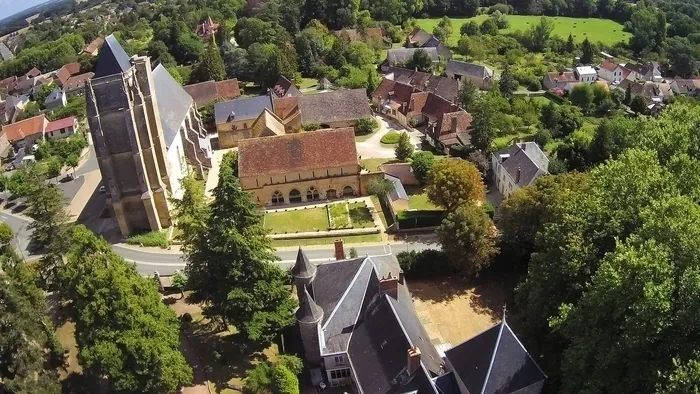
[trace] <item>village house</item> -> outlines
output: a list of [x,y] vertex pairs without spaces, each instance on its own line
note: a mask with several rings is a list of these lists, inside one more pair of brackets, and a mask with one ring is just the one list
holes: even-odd
[[589,66],[580,66],[575,68],[575,73],[578,82],[587,83],[592,83],[596,81],[597,77],[597,71],[593,67]]
[[210,16],[201,24],[197,25],[195,32],[196,35],[201,38],[207,38],[215,35],[219,28],[220,24],[214,23]]
[[458,99],[459,90],[460,86],[458,81],[454,79],[435,75],[431,73],[424,72],[413,69],[409,69],[396,67],[388,67],[383,78],[410,85],[420,91],[425,91],[434,93],[446,99],[451,102],[456,103]]
[[379,48],[388,49],[392,47],[392,42],[383,28],[367,28],[363,29],[345,29],[334,31],[335,36],[346,37],[350,42],[359,41],[374,43],[378,44]]
[[357,89],[348,89],[304,95],[297,97],[298,107],[301,118],[302,126],[307,125],[317,125],[321,128],[334,128],[355,127],[360,119],[372,116],[372,112],[367,99],[367,94],[364,88]]
[[484,90],[488,90],[491,88],[494,74],[493,70],[485,66],[461,61],[451,60],[447,63],[445,72],[448,78],[454,79],[461,83],[465,79],[469,81],[478,88]]
[[288,97],[296,97],[302,95],[301,91],[297,88],[295,84],[284,76],[280,75],[277,81],[270,90],[273,95],[277,98]]
[[104,44],[105,40],[103,37],[98,37],[86,46],[82,53],[90,56],[97,56],[98,53],[103,44]]
[[184,86],[184,90],[192,97],[197,107],[200,108],[217,101],[230,100],[237,98],[241,95],[239,85],[236,78],[217,82],[213,80]]
[[609,59],[605,59],[599,66],[597,70],[597,74],[599,78],[614,84],[619,84],[623,80],[627,78],[631,71]]
[[0,123],[11,123],[15,122],[18,118],[20,114],[22,114],[25,107],[30,101],[28,96],[20,96],[10,95],[5,98],[5,100],[0,107]]
[[439,56],[436,48],[395,48],[387,50],[387,57],[381,65],[382,72],[386,72],[390,66],[403,67],[411,61],[416,51],[421,50],[425,51],[431,60],[433,67],[437,66],[439,63]]
[[267,137],[246,139],[239,142],[238,165],[238,173],[242,189],[251,193],[255,201],[261,205],[267,205],[308,202],[341,197],[360,195],[360,166],[355,144],[355,136],[353,128],[342,128]]
[[499,151],[492,153],[491,162],[493,178],[499,191],[505,198],[511,195],[514,191],[531,184],[539,177],[548,173],[549,159],[535,142],[517,142],[512,145]]
[[408,48],[435,48],[439,56],[446,60],[450,60],[452,58],[452,54],[448,46],[443,43],[434,36],[419,27],[415,27],[407,36],[405,46]]
[[265,109],[272,110],[272,99],[269,94],[260,96],[239,98],[229,101],[215,103],[214,114],[218,138],[218,146],[222,149],[231,148],[237,146],[240,140],[251,138],[252,124]]
[[574,83],[578,82],[578,79],[574,72],[550,72],[545,75],[543,83],[544,87],[549,90],[557,88],[561,89],[565,89],[568,84]]
[[76,117],[72,116],[49,122],[46,127],[45,132],[45,136],[50,139],[61,139],[73,136],[78,125]]
[[65,93],[61,87],[57,85],[52,91],[46,98],[44,102],[44,105],[47,111],[51,112],[59,109],[67,105],[67,98]]
[[5,43],[1,42],[0,43],[0,62],[9,61],[7,60],[12,60],[14,57],[13,53],[10,50]]
[[63,85],[63,89],[65,93],[68,98],[83,95],[85,86],[88,81],[96,74],[92,72],[82,74],[73,76],[67,79]]
[[17,149],[27,146],[32,146],[39,140],[44,139],[45,131],[49,122],[43,114],[34,117],[3,126],[2,130],[6,135],[8,142]]
[[0,130],[0,159],[6,159],[12,152],[12,147],[8,140],[7,133],[1,129]]
[[658,62],[649,62],[642,64],[629,62],[623,66],[631,72],[627,77],[629,79],[638,81],[659,82],[663,80],[659,66]]
[[301,248],[291,271],[300,305],[295,315],[313,385],[335,387],[352,386],[347,392],[386,394],[399,393],[431,394],[516,393],[540,394],[546,376],[520,342],[505,321],[461,344],[446,351],[443,359],[417,315],[404,275],[394,254],[346,259],[341,240],[335,244],[336,260],[316,265],[311,263]]
[[70,63],[63,66],[55,72],[56,81],[59,86],[63,86],[71,77],[79,73],[81,67],[79,63]]
[[684,79],[676,77],[670,84],[670,86],[674,94],[683,95],[696,96],[700,95],[700,79]]

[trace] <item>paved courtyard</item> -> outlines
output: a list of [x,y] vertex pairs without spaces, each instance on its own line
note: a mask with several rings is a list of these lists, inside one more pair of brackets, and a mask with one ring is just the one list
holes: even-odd
[[380,115],[374,115],[379,124],[379,130],[366,140],[356,144],[359,157],[364,159],[373,158],[395,158],[394,146],[381,145],[380,139],[390,131],[400,132],[408,132],[417,151],[420,148],[422,134],[418,131],[409,131],[399,124],[390,119]]

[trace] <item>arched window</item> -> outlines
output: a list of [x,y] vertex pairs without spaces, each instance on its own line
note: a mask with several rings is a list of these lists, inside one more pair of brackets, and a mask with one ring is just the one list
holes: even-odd
[[298,203],[302,201],[301,193],[296,189],[292,189],[289,194],[289,202],[292,203]]
[[354,191],[352,187],[350,186],[345,186],[343,190],[343,196],[348,197],[349,197],[354,195]]
[[279,191],[275,191],[272,196],[272,203],[275,204],[281,204],[285,203],[284,196]]
[[335,189],[328,189],[326,192],[326,198],[329,199],[333,199],[337,198],[337,193]]
[[309,188],[306,195],[307,199],[307,201],[313,201],[318,200],[320,199],[320,195],[318,191],[315,187],[314,188],[313,186]]

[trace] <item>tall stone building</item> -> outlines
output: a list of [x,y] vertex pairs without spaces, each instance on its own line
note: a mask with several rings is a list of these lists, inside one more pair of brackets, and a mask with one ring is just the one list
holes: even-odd
[[[178,85],[161,65],[152,72],[149,57],[129,57],[114,36],[110,35],[106,38],[98,58],[94,78],[85,86],[88,122],[107,195],[107,203],[110,213],[122,235],[126,236],[134,231],[145,230],[155,231],[170,226],[172,222],[169,198],[181,198],[180,179],[185,176],[191,164],[196,175],[202,176],[205,168],[210,167],[211,150],[209,141],[191,97]],[[157,100],[160,92],[161,101]]]

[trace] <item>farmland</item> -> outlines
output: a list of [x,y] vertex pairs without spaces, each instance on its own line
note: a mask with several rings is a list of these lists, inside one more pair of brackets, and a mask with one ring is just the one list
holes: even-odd
[[[587,36],[593,43],[600,42],[606,45],[612,45],[618,42],[629,40],[630,34],[623,31],[623,25],[608,19],[586,18],[550,17],[554,23],[554,27],[553,34],[566,39],[570,33],[576,42],[583,42]],[[519,30],[526,30],[538,23],[541,16],[507,15],[510,26],[506,29],[501,30],[502,33],[507,33]],[[489,17],[487,15],[479,15],[472,18],[456,18],[452,19],[453,32],[448,41],[448,45],[452,46],[456,46],[460,36],[459,32],[461,25],[470,20],[474,20],[479,24]],[[436,26],[440,19],[434,18],[428,19],[417,19],[418,26],[431,33],[434,27]]]

